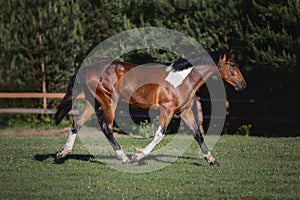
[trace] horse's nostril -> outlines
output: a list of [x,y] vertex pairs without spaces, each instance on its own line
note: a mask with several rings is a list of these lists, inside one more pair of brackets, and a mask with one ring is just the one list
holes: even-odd
[[246,82],[243,82],[236,85],[236,90],[243,91],[246,87],[247,86]]
[[243,84],[242,82],[241,90],[244,90],[246,88],[247,84],[244,82]]

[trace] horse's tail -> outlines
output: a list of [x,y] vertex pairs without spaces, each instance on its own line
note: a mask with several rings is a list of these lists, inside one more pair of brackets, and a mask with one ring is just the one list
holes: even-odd
[[78,88],[74,89],[74,87],[76,80],[77,75],[79,70],[77,70],[71,78],[68,85],[65,95],[63,99],[59,105],[58,104],[57,109],[55,115],[55,123],[58,124],[62,121],[62,120],[68,113],[72,108],[72,104],[73,102],[79,94],[80,93],[80,89]]

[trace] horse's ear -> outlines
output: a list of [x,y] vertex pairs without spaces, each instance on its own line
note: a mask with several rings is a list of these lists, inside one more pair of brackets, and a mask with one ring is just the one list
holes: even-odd
[[221,53],[221,57],[220,55],[221,60],[225,61],[223,62],[227,61],[227,60],[230,56],[231,50],[230,50],[226,48],[222,48],[220,51]]
[[225,62],[226,60],[227,62],[227,54],[225,52],[221,54],[220,59]]

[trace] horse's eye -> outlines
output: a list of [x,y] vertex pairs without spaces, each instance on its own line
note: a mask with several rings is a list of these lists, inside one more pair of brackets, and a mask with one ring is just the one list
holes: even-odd
[[229,67],[234,67],[236,65],[233,63],[227,63],[231,66]]

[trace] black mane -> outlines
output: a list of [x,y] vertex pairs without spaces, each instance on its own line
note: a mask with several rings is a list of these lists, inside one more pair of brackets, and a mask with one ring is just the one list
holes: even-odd
[[174,71],[181,71],[189,68],[193,66],[217,64],[221,56],[222,58],[225,53],[226,55],[228,51],[226,50],[220,49],[222,50],[212,51],[211,51],[207,53],[201,53],[200,55],[196,56],[191,56],[186,59],[185,58],[181,58],[170,65]]

